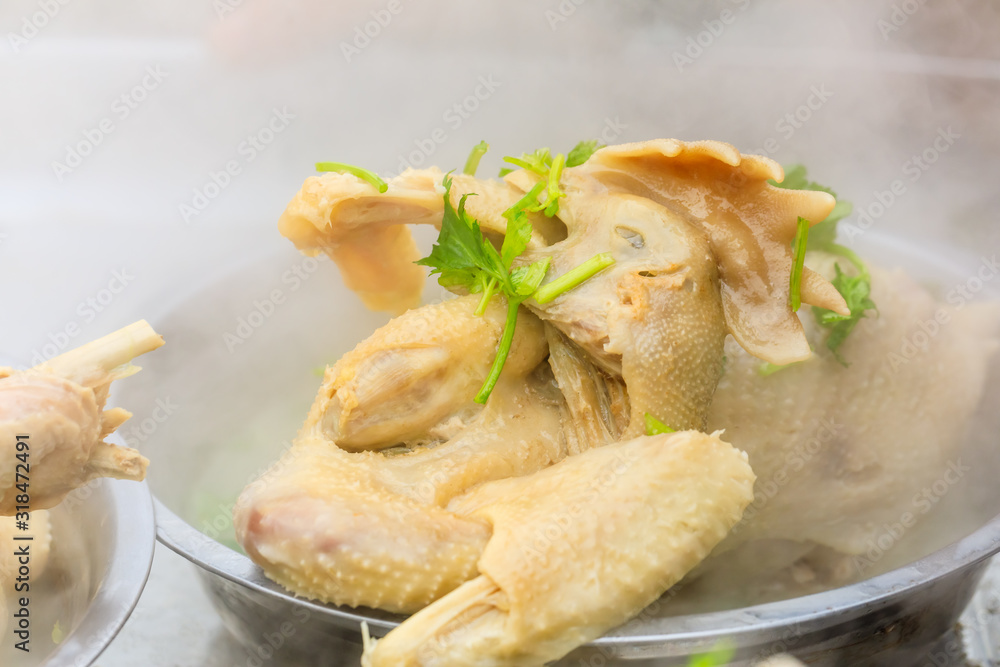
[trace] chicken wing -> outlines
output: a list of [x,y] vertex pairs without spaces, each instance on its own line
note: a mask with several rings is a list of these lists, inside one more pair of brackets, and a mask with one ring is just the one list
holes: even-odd
[[488,483],[453,501],[448,508],[457,514],[482,520],[492,526],[492,535],[478,564],[480,575],[411,617],[384,639],[369,647],[363,660],[365,667],[534,666],[554,660],[634,616],[699,563],[736,523],[753,497],[754,476],[743,454],[717,437],[693,431],[623,441],[576,455],[534,475]]

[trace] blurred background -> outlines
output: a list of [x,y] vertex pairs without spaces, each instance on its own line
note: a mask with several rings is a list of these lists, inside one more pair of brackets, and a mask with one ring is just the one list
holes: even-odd
[[[545,146],[564,151],[584,137],[615,143],[657,137],[716,138],[787,163],[805,162],[813,176],[871,215],[865,227],[976,254],[1000,245],[998,174],[1000,75],[1000,7],[987,0],[928,2],[921,0],[838,1],[724,0],[697,3],[584,0],[479,3],[399,0],[335,3],[301,0],[221,0],[127,3],[110,0],[6,0],[0,8],[0,134],[0,312],[4,313],[0,351],[18,364],[50,356],[68,325],[77,343],[157,311],[231,264],[287,244],[276,232],[277,217],[318,160],[339,160],[394,174],[407,165],[461,166],[471,146],[483,138],[492,144],[482,171],[497,169],[501,156]],[[904,195],[891,194],[895,180],[902,181]]]
[[[786,164],[798,163],[855,205],[855,214],[840,227],[849,246],[871,231],[928,249],[971,271],[1000,250],[1000,5],[989,0],[830,0],[717,0],[697,2],[574,0],[480,2],[392,0],[334,3],[311,0],[147,0],[3,0],[0,17],[0,364],[30,366],[142,317],[152,321],[241,266],[278,253],[298,257],[276,230],[277,218],[318,161],[335,159],[393,175],[408,166],[461,167],[471,147],[483,138],[491,144],[480,173],[495,173],[503,156],[545,146],[564,152],[584,138],[616,143],[654,138],[719,139]],[[179,559],[160,550],[144,603],[101,665],[154,664],[153,656],[175,654],[162,664],[246,665],[254,657],[229,641]],[[335,269],[324,261],[316,278],[341,294]],[[221,329],[205,348],[223,345]]]

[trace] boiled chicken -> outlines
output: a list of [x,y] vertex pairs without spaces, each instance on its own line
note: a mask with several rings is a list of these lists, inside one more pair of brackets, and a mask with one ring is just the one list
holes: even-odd
[[20,512],[50,508],[57,504],[70,492],[97,477],[143,480],[148,461],[135,450],[106,443],[104,439],[132,415],[121,408],[104,409],[111,383],[140,370],[129,363],[133,358],[159,347],[164,342],[144,320],[52,359],[28,370],[0,369],[0,515],[13,516]]
[[[963,303],[958,307],[941,302],[902,271],[871,267],[872,297],[879,308],[878,316],[863,319],[840,349],[849,366],[845,367],[824,349],[824,334],[810,313],[801,317],[809,339],[818,352],[810,360],[764,376],[760,362],[734,344],[727,345],[727,369],[716,393],[708,421],[712,428],[725,428],[728,438],[747,453],[759,479],[757,498],[719,551],[725,551],[760,541],[781,541],[786,566],[807,556],[810,545],[818,545],[848,557],[868,553],[890,527],[904,520],[910,525],[926,515],[931,506],[921,490],[945,483],[950,488],[965,476],[962,447],[971,416],[980,404],[992,358],[1000,345],[1000,306],[995,303]],[[819,273],[833,276],[834,257],[817,252],[806,259]],[[838,584],[871,573],[854,566],[840,571]]]
[[[829,194],[776,189],[766,180],[783,178],[780,166],[718,142],[658,141],[601,149],[587,163],[563,171],[559,217],[534,216],[532,237],[519,263],[549,258],[551,281],[596,253],[610,253],[615,264],[544,306],[528,299],[519,316],[515,352],[485,408],[471,402],[499,339],[503,300],[497,297],[483,318],[473,316],[476,295],[415,309],[425,280],[407,224],[442,224],[442,172],[410,170],[390,181],[386,193],[352,175],[330,174],[308,179],[279,222],[280,229],[306,254],[326,253],[336,261],[346,282],[369,306],[402,314],[329,369],[312,410],[292,449],[266,475],[243,491],[235,510],[237,538],[268,575],[300,595],[342,604],[417,613],[365,653],[367,665],[542,665],[627,620],[690,571],[723,539],[752,499],[753,474],[742,452],[703,430],[722,369],[724,338],[730,332],[751,352],[778,364],[807,358],[810,353],[801,325],[789,307],[790,246],[799,216],[821,221],[835,204]],[[536,176],[516,171],[499,184],[456,174],[451,187],[452,205],[467,193],[466,209],[495,242],[507,231],[503,212],[530,191]],[[846,303],[826,280],[809,271],[802,292],[804,301],[847,314]],[[645,414],[653,414],[680,431],[669,435],[645,436]]]

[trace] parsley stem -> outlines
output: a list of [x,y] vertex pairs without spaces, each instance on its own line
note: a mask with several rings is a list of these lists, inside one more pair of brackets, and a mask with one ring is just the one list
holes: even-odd
[[505,326],[497,350],[490,373],[475,398],[475,402],[479,404],[485,404],[497,382],[510,350],[515,329],[520,301],[508,298],[508,308]]
[[315,164],[316,171],[323,172],[331,172],[348,173],[358,177],[368,182],[378,189],[379,193],[385,193],[388,188],[388,184],[374,172],[356,166],[334,162],[319,162]]
[[841,255],[850,261],[855,267],[859,271],[859,275],[866,280],[870,280],[870,275],[864,263],[858,255],[851,249],[845,246],[835,243],[831,243],[824,249],[830,252]]
[[791,308],[794,312],[801,308],[801,284],[804,267],[804,262],[808,240],[810,222],[800,216],[797,223],[797,229],[793,245],[794,252],[793,265],[790,277],[790,292]]
[[481,159],[486,152],[488,151],[489,147],[488,143],[484,141],[480,141],[472,150],[466,161],[463,171],[466,175],[475,176],[477,170]]
[[574,288],[615,262],[610,253],[600,253],[586,261],[550,282],[540,287],[534,292],[533,297],[538,304],[545,304],[553,300],[562,294]]
[[486,309],[490,300],[494,294],[495,289],[497,285],[497,278],[490,278],[483,291],[481,299],[474,313],[477,316],[482,316]]
[[565,196],[560,189],[559,183],[566,159],[564,154],[559,153],[554,157],[548,173],[548,180],[547,205],[544,211],[546,216],[551,217],[558,213],[559,206],[558,199]]

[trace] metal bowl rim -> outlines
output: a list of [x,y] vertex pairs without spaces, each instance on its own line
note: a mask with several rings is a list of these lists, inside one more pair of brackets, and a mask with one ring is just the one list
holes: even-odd
[[[723,611],[659,618],[666,631],[654,634],[620,635],[625,626],[587,645],[602,647],[637,647],[670,641],[699,643],[724,637],[742,646],[750,643],[750,637],[769,642],[794,623],[804,632],[823,628],[885,606],[948,575],[970,568],[1000,552],[1000,517],[1000,513],[967,536],[907,565],[854,584],[800,597]],[[367,623],[373,631],[390,630],[404,617],[377,610],[369,610],[374,616],[298,597],[264,576],[262,570],[248,558],[200,532],[169,509],[154,493],[157,540],[201,568],[246,588],[299,605],[342,622]],[[936,248],[936,255],[918,242],[869,229],[866,241],[876,247],[891,245],[904,248],[906,253],[952,271],[960,270],[974,259],[968,253]],[[219,278],[228,277],[235,271],[278,256],[283,252],[270,248],[222,267],[214,274]],[[172,314],[184,303],[204,289],[200,287],[178,295],[160,310],[162,315]],[[1000,298],[1000,290],[983,290],[992,298]]]
[[[971,534],[908,565],[847,586],[785,600],[729,610],[656,619],[668,627],[666,633],[636,635],[612,634],[591,642],[591,646],[635,646],[672,641],[698,641],[710,638],[726,637],[730,639],[787,628],[792,622],[805,631],[824,627],[889,604],[912,591],[926,586],[941,578],[970,567],[1000,552],[1000,514]],[[280,598],[338,620],[357,623],[366,622],[373,628],[390,629],[399,622],[375,617],[298,597],[265,577],[261,569],[248,558],[198,531],[175,514],[154,496],[158,541],[201,568],[242,586],[276,598]],[[671,633],[669,625],[687,625]],[[804,607],[814,611],[802,613]]]

